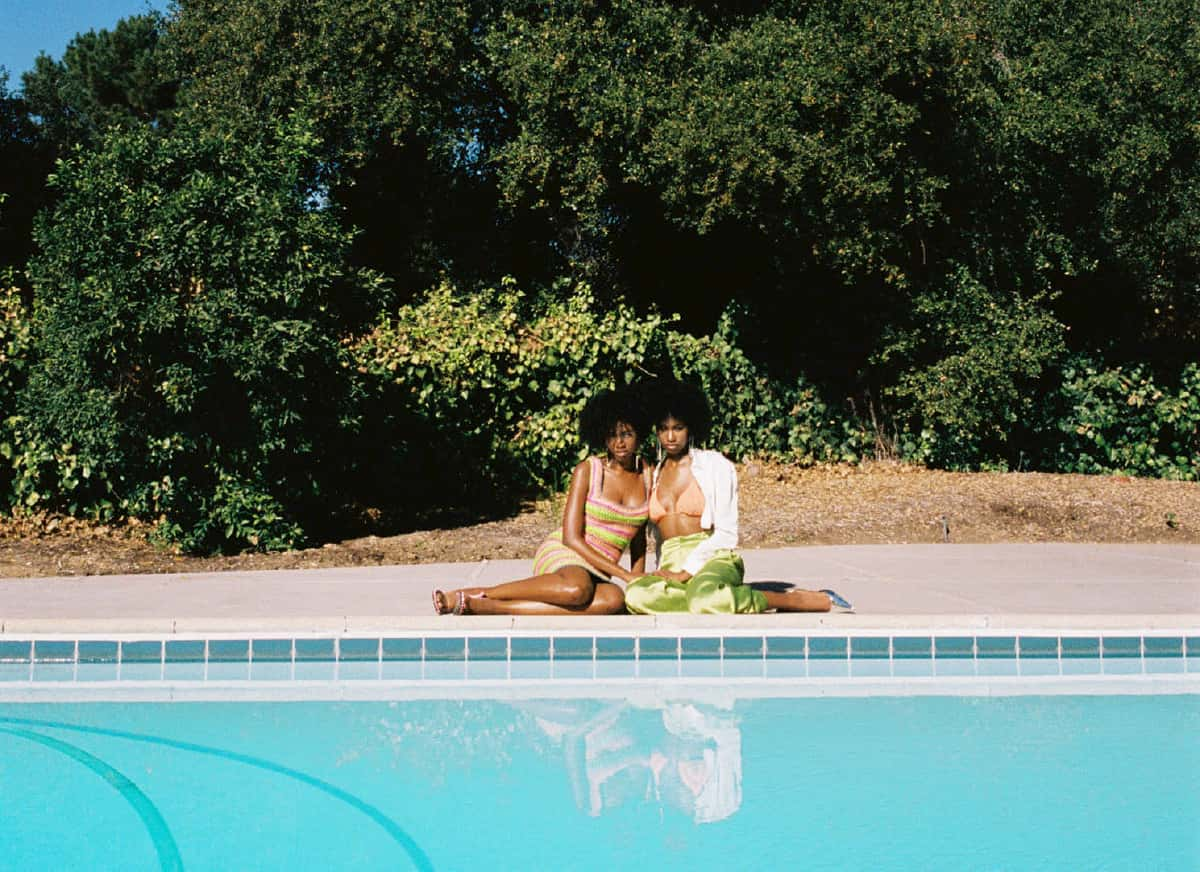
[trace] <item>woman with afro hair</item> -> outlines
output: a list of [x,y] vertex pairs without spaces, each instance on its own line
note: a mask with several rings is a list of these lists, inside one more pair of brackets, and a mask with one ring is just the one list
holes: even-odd
[[656,571],[629,584],[624,594],[628,611],[639,614],[652,614],[685,612],[726,614],[774,611],[827,612],[834,608],[849,610],[851,605],[834,592],[793,589],[783,592],[761,591],[744,584],[744,563],[735,550],[738,544],[738,505],[736,468],[720,452],[693,447],[707,438],[712,423],[708,404],[700,389],[672,379],[648,384],[646,390],[662,457],[653,474],[649,508],[650,521],[656,532],[658,559]]
[[[580,433],[586,443],[604,456],[592,456],[575,467],[568,492],[561,529],[550,534],[535,554],[531,577],[490,587],[472,587],[432,593],[435,613],[536,615],[621,613],[625,611],[622,589],[609,579],[616,577],[628,583],[644,573],[650,474],[639,453],[644,413],[633,390],[605,391],[590,400],[581,414]],[[619,564],[625,550],[630,552],[631,568],[627,570]]]

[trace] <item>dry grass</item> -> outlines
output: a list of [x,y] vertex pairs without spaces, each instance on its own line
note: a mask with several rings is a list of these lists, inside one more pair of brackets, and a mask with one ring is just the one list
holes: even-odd
[[793,468],[750,464],[741,470],[742,537],[746,548],[788,544],[854,544],[930,542],[949,541],[969,543],[1060,541],[1071,542],[1200,542],[1200,484],[1110,476],[1061,475],[1038,473],[952,473],[883,462],[854,467]]
[[[1131,478],[1029,473],[950,473],[891,463],[811,468],[751,463],[740,468],[741,534],[745,548],[789,545],[941,542],[983,543],[1049,541],[1139,543],[1200,543],[1200,484]],[[459,561],[529,557],[547,531],[553,528],[560,500],[550,500],[530,507],[513,518],[461,528],[428,530],[387,537],[365,537],[294,552],[223,557],[185,557],[150,545],[144,538],[145,527],[134,524],[116,527],[58,518],[0,520],[0,577],[276,569]]]

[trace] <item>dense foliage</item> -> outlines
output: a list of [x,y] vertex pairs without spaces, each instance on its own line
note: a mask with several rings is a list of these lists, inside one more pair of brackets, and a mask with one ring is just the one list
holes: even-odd
[[1200,481],[1200,365],[1191,362],[1183,369],[1174,388],[1155,383],[1144,367],[1101,369],[1088,359],[1074,361],[1065,369],[1063,382],[1056,399],[1068,408],[1057,420],[1065,438],[1057,444],[1056,466],[1064,471],[1087,473],[1113,472]]
[[74,144],[94,143],[110,127],[127,128],[165,120],[174,104],[177,83],[170,78],[162,52],[158,51],[165,23],[157,13],[121,19],[112,31],[105,29],[79,34],[68,44],[60,61],[41,53],[33,69],[23,74],[23,95],[30,112],[37,117],[43,137],[52,143],[63,154]]
[[739,347],[732,317],[725,317],[715,334],[698,338],[674,329],[674,321],[654,313],[639,314],[623,303],[601,303],[586,283],[541,294],[525,294],[508,278],[499,287],[465,295],[443,283],[357,341],[352,352],[367,380],[396,388],[393,402],[440,447],[443,462],[457,455],[461,462],[447,464],[489,487],[520,488],[530,482],[554,488],[586,450],[579,444],[576,421],[584,404],[597,390],[640,382],[671,373],[701,385],[716,400],[712,441],[736,456],[775,456],[810,463],[820,460],[856,460],[860,436],[845,416],[830,411],[807,383],[786,384],[772,378]]
[[[672,0],[435,0],[178,0],[169,16],[139,15],[73,40],[60,60],[42,56],[17,95],[0,79],[0,266],[29,267],[7,281],[0,387],[7,467],[0,479],[8,503],[156,519],[158,534],[193,548],[281,546],[325,533],[328,519],[379,510],[399,524],[443,503],[476,510],[558,483],[578,453],[571,421],[591,390],[666,370],[702,382],[718,413],[713,439],[727,452],[817,462],[886,454],[949,468],[1038,469],[1198,478],[1200,336],[1200,29],[1191,0],[1056,2],[1049,0],[759,0],[731,3]],[[65,158],[46,187],[51,155]]]
[[302,540],[302,523],[321,517],[338,498],[340,439],[353,420],[339,337],[354,329],[361,312],[374,310],[377,281],[343,267],[349,237],[329,211],[317,208],[311,181],[313,136],[307,124],[295,120],[251,142],[142,130],[108,136],[102,148],[61,163],[53,180],[59,201],[38,227],[41,254],[30,265],[37,292],[33,321],[37,364],[18,403],[15,497],[20,503],[107,515],[130,514],[160,519],[159,533],[194,549],[226,543],[280,547]]

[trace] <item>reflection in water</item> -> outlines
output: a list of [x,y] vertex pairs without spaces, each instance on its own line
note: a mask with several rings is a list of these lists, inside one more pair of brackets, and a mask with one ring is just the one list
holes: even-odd
[[[1200,850],[1194,822],[1200,815],[1200,697],[1195,695],[744,699],[715,687],[697,699],[662,702],[655,693],[623,700],[583,698],[549,688],[536,700],[399,700],[368,702],[0,705],[0,867],[26,870],[92,868],[101,839],[115,869],[146,867],[146,825],[97,774],[107,779],[126,796],[158,807],[187,869],[393,869],[410,863],[423,869],[727,870],[751,863],[755,868],[820,870],[904,868],[951,872],[977,868],[1116,868],[1195,869]],[[782,826],[780,838],[763,838],[765,821]]]
[[666,703],[652,708],[623,701],[536,701],[515,705],[520,710],[532,716],[534,725],[561,752],[578,807],[593,816],[635,800],[678,809],[698,823],[717,822],[734,814],[742,803],[741,734],[734,711],[700,703]]

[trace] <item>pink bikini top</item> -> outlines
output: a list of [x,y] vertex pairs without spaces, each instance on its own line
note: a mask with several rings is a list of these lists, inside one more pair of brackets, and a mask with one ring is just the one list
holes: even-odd
[[649,514],[650,520],[657,524],[667,515],[673,513],[682,514],[698,518],[702,516],[705,506],[705,498],[694,476],[674,503],[673,511],[669,512],[663,505],[658,497],[658,486],[656,482],[649,499]]

